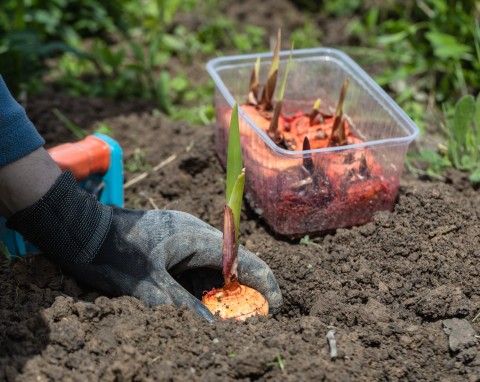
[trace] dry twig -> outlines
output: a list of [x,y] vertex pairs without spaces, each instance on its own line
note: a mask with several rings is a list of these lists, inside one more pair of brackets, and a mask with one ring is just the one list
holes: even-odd
[[167,165],[173,161],[178,157],[175,153],[164,160],[154,167],[153,168],[152,170],[144,172],[133,178],[131,180],[124,184],[124,189],[126,189],[146,178],[147,178],[149,174],[156,172]]
[[154,209],[157,210],[159,209],[155,202],[154,202],[153,198],[150,197],[147,193],[142,191],[138,194],[140,195],[147,199]]

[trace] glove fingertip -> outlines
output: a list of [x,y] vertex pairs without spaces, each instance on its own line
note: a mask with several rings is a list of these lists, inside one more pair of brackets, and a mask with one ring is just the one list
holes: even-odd
[[215,317],[201,302],[194,307],[195,312],[201,317],[205,319],[210,323],[212,323],[216,321]]
[[281,311],[281,307],[276,307],[274,308],[269,308],[269,314],[275,315],[280,313]]
[[170,287],[170,295],[175,304],[179,307],[182,306],[186,306],[192,310],[200,317],[207,320],[210,323],[216,321],[214,316],[203,303],[178,284],[179,283],[174,282]]

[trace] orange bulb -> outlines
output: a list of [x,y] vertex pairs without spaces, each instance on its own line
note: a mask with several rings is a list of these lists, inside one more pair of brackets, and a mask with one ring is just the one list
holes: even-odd
[[242,321],[249,317],[259,315],[265,316],[268,315],[268,303],[261,293],[250,287],[234,282],[231,286],[213,290],[204,295],[202,301],[207,308],[217,317],[224,319],[233,318]]

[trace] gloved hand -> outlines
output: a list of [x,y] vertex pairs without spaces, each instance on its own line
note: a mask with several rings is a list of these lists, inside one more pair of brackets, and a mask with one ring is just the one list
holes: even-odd
[[[169,273],[202,268],[222,269],[222,234],[201,220],[182,212],[160,210],[150,211],[136,211],[102,205],[93,196],[78,188],[70,172],[61,175],[46,195],[33,205],[15,214],[8,220],[7,225],[16,230],[53,260],[67,269],[81,280],[112,295],[132,295],[151,305],[174,303],[178,306],[186,305],[208,320],[214,320],[213,316],[203,304],[180,285]],[[239,281],[256,289],[266,297],[272,313],[282,306],[282,297],[277,283],[270,269],[261,259],[240,246],[239,253]]]

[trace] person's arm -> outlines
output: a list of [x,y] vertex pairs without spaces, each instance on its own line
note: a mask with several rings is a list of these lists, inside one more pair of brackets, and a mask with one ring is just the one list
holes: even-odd
[[58,167],[43,147],[45,142],[27,116],[24,109],[16,102],[10,93],[3,79],[0,74],[0,216],[9,217],[15,212],[29,206],[39,200],[50,188],[61,173]]
[[[7,99],[9,108],[14,111],[3,123],[13,123],[16,127],[2,126],[0,132],[10,132],[9,138],[16,146],[5,145],[0,134],[0,147],[13,152],[1,153],[4,159],[10,161],[0,168],[0,214],[2,206],[8,215],[7,226],[19,232],[53,261],[65,268],[81,280],[112,295],[132,295],[151,305],[173,303],[178,306],[186,305],[208,320],[215,319],[206,307],[175,280],[172,275],[189,270],[196,270],[191,277],[201,276],[203,268],[222,270],[222,236],[220,232],[199,219],[182,212],[161,210],[149,211],[137,211],[103,205],[92,195],[79,188],[72,174],[68,172],[62,173],[44,149],[34,147],[42,142],[32,125],[25,121],[26,115],[14,105],[12,99]],[[238,274],[240,282],[256,289],[266,297],[271,312],[277,311],[282,304],[282,294],[269,266],[242,246],[239,250]],[[0,92],[5,92],[3,80],[0,84]],[[18,140],[23,135],[24,142]],[[22,148],[25,141],[27,148]]]

